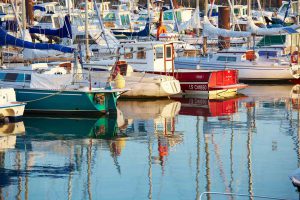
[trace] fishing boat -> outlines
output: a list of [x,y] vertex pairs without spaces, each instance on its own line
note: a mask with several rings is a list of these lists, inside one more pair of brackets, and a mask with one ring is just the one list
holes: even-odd
[[179,80],[182,92],[186,94],[196,94],[208,96],[211,98],[216,98],[220,96],[228,96],[235,95],[238,89],[246,88],[246,85],[238,82],[238,70],[232,70],[221,69],[217,70],[183,69],[174,69],[174,59],[175,55],[174,50],[173,43],[166,43],[158,41],[147,41],[145,42],[122,43],[119,51],[124,53],[120,59],[124,60],[134,68],[134,70],[139,71],[157,74],[170,75]]
[[0,119],[4,120],[8,119],[10,121],[15,120],[23,116],[24,110],[26,104],[21,102],[17,102],[16,100],[16,96],[15,92],[13,88],[1,88],[0,91]]

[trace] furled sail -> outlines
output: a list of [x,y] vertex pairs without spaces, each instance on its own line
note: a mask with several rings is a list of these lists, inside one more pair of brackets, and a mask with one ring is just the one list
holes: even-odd
[[208,37],[214,37],[218,36],[227,37],[247,37],[251,36],[251,33],[249,32],[239,31],[235,31],[218,28],[212,25],[207,17],[208,16],[205,16],[203,22],[203,36]]
[[35,27],[29,28],[29,32],[31,33],[42,34],[52,36],[56,36],[62,38],[71,38],[72,40],[72,31],[70,21],[70,16],[66,14],[63,27],[58,29],[47,29],[37,28]]
[[11,45],[9,46],[14,46],[18,47],[31,49],[48,50],[54,50],[59,51],[65,53],[73,53],[75,49],[73,48],[68,47],[56,44],[37,43],[34,43],[17,38],[9,34],[5,31],[2,29],[0,29],[0,46]]
[[262,35],[278,35],[283,34],[283,35],[287,34],[287,29],[291,29],[295,30],[300,27],[297,25],[293,25],[285,27],[273,28],[261,28],[255,25],[255,24],[251,18],[248,18],[247,23],[247,31],[253,33],[251,34]]

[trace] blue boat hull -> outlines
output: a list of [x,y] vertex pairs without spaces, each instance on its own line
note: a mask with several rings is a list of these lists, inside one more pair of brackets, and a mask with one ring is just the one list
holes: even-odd
[[99,113],[116,112],[116,101],[117,97],[116,93],[97,92],[75,91],[59,91],[51,90],[29,89],[15,89],[16,93],[16,97],[18,101],[26,102],[27,104],[25,110],[32,112],[44,112],[48,114],[52,112],[56,113],[60,112],[71,113]]

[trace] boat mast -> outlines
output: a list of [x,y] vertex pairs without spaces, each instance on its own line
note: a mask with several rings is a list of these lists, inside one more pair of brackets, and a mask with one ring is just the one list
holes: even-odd
[[[196,0],[196,8],[195,13],[199,15],[199,0]],[[196,36],[199,37],[200,35],[200,33],[199,28],[196,28]],[[197,19],[198,19],[198,18],[197,17]]]
[[300,22],[300,15],[299,17],[300,13],[300,0],[298,0],[297,3],[297,23],[299,26]]
[[151,5],[150,0],[147,0],[147,9],[149,24],[148,37],[149,41],[150,39],[150,32],[151,28],[149,27],[151,27],[150,18],[151,17],[150,14],[150,3]]
[[22,0],[22,20],[23,34],[23,39],[25,37],[26,23],[26,2],[25,1],[27,0]]
[[[251,0],[247,0],[247,12],[248,20],[252,19],[251,16]],[[248,38],[248,48],[250,48],[250,42],[251,38],[249,36]],[[254,49],[254,45],[255,35],[253,35],[253,51]]]
[[[207,53],[207,37],[203,37],[203,55],[206,55]],[[204,7],[204,16],[207,16],[208,18],[208,0],[205,0]]]
[[88,26],[88,2],[90,1],[86,0],[85,1],[85,43],[86,57],[86,61],[88,64],[90,59],[89,52],[89,41]]

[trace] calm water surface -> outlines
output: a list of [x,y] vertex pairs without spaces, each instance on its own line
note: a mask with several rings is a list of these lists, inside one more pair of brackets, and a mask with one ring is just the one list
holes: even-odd
[[[288,176],[299,167],[300,150],[299,146],[300,136],[300,103],[299,87],[291,85],[278,86],[268,85],[254,85],[243,91],[244,95],[225,100],[211,100],[196,98],[150,101],[119,101],[118,118],[71,118],[37,117],[25,116],[22,122],[0,126],[0,199],[150,199],[200,199],[201,193],[208,191],[246,194],[251,195],[261,195],[289,199],[299,199],[299,193],[292,185]],[[227,197],[211,194],[202,196],[202,199],[250,199],[243,197]]]

